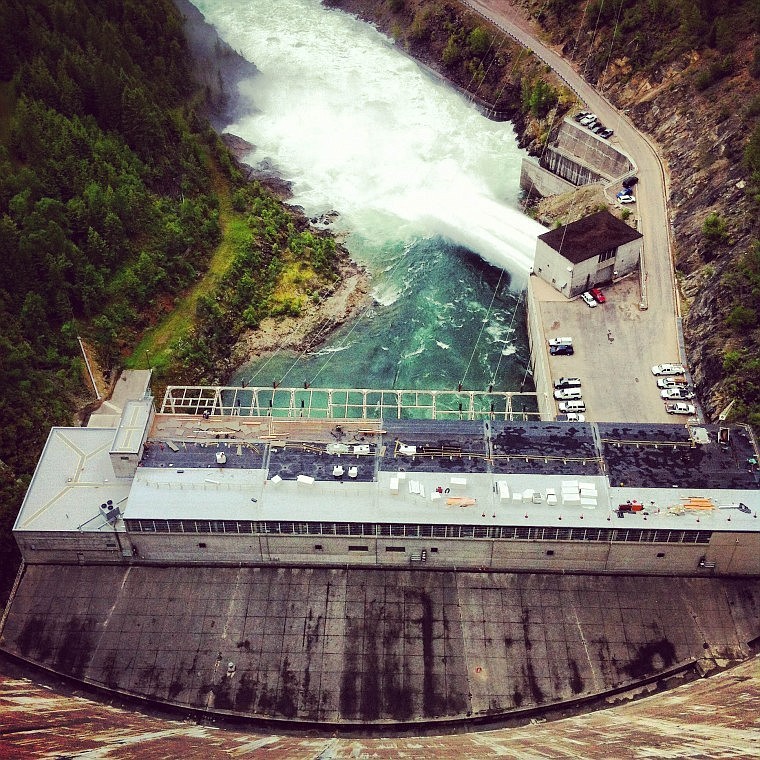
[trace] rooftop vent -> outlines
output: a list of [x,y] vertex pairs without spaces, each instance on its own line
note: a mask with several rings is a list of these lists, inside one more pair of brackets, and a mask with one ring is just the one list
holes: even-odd
[[118,506],[114,505],[112,500],[107,500],[107,502],[101,503],[100,508],[101,513],[105,518],[108,523],[112,525],[116,522],[120,515],[120,510]]

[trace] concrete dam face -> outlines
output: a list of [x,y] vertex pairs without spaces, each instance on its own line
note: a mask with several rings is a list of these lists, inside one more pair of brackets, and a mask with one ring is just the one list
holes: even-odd
[[760,634],[760,580],[594,576],[347,568],[185,567],[27,565],[3,632],[2,649],[10,655],[102,688],[204,713],[322,725],[418,725],[512,717],[593,698],[675,673],[693,673],[748,657]]

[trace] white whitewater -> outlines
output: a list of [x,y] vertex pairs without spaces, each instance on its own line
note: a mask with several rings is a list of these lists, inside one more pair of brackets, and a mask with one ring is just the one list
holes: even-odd
[[475,252],[490,262],[510,271],[512,286],[521,286],[532,263],[536,236],[545,230],[518,210],[520,156],[511,124],[487,121],[463,97],[427,73],[370,26],[339,11],[325,10],[317,0],[199,0],[196,4],[229,44],[254,63],[262,74],[241,84],[242,101],[250,105],[228,129],[257,146],[250,162],[269,161],[283,177],[293,183],[294,201],[312,215],[335,209],[341,213],[340,226],[350,231],[349,248],[372,267],[372,249],[383,250],[390,243],[440,236]]

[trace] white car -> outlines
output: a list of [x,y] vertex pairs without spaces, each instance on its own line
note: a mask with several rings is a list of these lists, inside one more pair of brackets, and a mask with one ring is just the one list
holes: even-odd
[[561,377],[557,379],[553,383],[555,389],[568,388],[581,388],[581,382],[580,378],[575,378]]
[[631,195],[627,195],[620,198],[619,199],[620,203],[623,204],[631,204],[636,202],[636,198]]
[[681,364],[669,363],[659,365],[655,365],[651,368],[652,374],[656,376],[673,375],[685,374],[685,369]]
[[559,337],[555,338],[548,339],[548,346],[568,345],[572,345],[573,341],[572,337]]
[[558,414],[557,421],[574,422],[585,422],[585,415],[580,413],[572,412],[567,413],[559,415]]
[[557,400],[561,400],[582,399],[582,394],[581,389],[577,388],[563,388],[561,389],[554,390],[554,398]]
[[658,388],[662,389],[669,388],[685,388],[688,384],[686,380],[682,378],[662,377],[657,379],[656,383]]
[[696,412],[695,406],[684,402],[671,402],[666,404],[666,411],[670,414],[679,414],[694,415]]
[[591,308],[597,307],[598,303],[590,292],[582,292],[581,297],[586,304]]
[[577,413],[586,411],[585,403],[581,400],[560,401],[557,405],[560,413],[571,413],[573,412]]
[[695,395],[694,392],[686,388],[679,388],[674,387],[663,389],[660,394],[662,399],[671,400],[686,400],[693,399]]

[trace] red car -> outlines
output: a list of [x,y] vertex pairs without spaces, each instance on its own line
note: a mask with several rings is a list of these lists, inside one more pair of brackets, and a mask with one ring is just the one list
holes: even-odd
[[594,288],[589,291],[593,297],[597,302],[597,303],[602,304],[606,302],[606,298],[600,289]]

